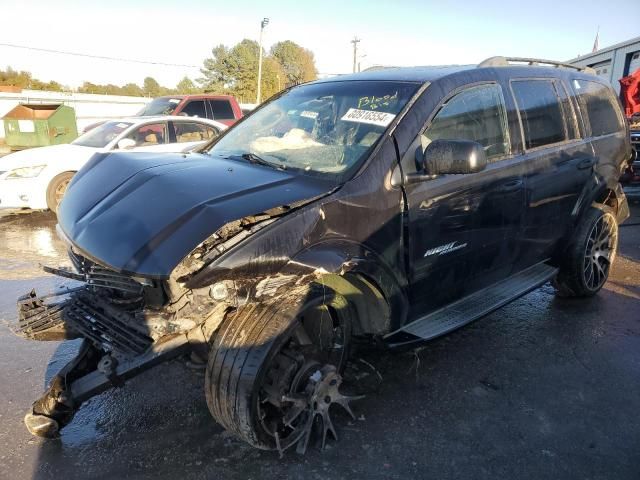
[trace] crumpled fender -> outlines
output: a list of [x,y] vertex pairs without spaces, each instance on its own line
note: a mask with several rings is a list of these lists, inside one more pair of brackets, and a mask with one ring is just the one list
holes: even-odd
[[379,288],[389,304],[393,323],[402,324],[408,312],[408,300],[403,285],[403,281],[397,278],[391,269],[380,256],[367,249],[361,244],[341,239],[327,241],[311,246],[300,252],[285,265],[278,274],[284,277],[315,274],[312,278],[317,278],[318,275],[329,274],[343,275],[347,273],[355,273],[365,276]]

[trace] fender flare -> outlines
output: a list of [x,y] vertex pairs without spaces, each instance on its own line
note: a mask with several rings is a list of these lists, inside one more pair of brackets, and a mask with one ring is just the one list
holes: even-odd
[[618,223],[621,223],[628,218],[630,214],[628,204],[623,189],[617,179],[606,182],[594,175],[586,186],[584,191],[576,205],[573,213],[575,224],[579,223],[587,211],[594,203],[607,205],[613,208],[616,213]]
[[574,234],[576,226],[581,222],[591,207],[595,204],[600,204],[607,205],[614,209],[617,222],[620,224],[629,217],[630,213],[626,197],[618,180],[607,182],[595,175],[584,188],[583,192],[575,206],[572,213],[573,221],[573,227],[568,231],[552,256],[552,264],[556,265],[560,265],[568,248],[574,240]]

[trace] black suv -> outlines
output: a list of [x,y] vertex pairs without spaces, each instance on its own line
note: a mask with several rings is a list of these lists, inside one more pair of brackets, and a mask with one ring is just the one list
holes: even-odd
[[32,433],[51,437],[70,420],[82,401],[168,358],[187,353],[206,364],[205,394],[211,413],[220,424],[256,447],[281,451],[294,446],[304,452],[315,421],[321,418],[323,444],[329,431],[335,436],[328,409],[336,402],[350,412],[350,399],[338,390],[353,337],[403,347],[451,332],[551,280],[560,296],[591,297],[604,285],[616,254],[618,226],[630,213],[618,180],[631,152],[628,129],[613,89],[588,72],[552,62],[494,57],[476,66],[390,68],[322,80],[288,89],[263,105],[196,154],[109,153],[95,156],[73,179],[58,212],[59,234],[67,242],[74,270],[45,267],[46,271],[81,282],[42,298],[33,291],[19,300],[19,332],[32,339],[85,338],[77,357],[58,374],[24,420]]

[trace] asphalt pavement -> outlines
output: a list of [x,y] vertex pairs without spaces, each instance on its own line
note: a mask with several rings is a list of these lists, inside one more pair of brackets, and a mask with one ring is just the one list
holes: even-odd
[[63,245],[55,236],[55,218],[49,213],[0,213],[0,479],[148,478],[214,479],[291,479],[394,478],[481,479],[547,478],[578,479],[640,479],[640,216],[640,203],[632,205],[632,216],[620,230],[620,249],[610,280],[596,297],[585,300],[557,299],[548,284],[479,321],[413,351],[394,353],[371,351],[358,353],[347,371],[347,384],[367,397],[354,405],[357,421],[337,412],[335,421],[340,439],[323,451],[314,445],[304,457],[288,451],[281,460],[276,453],[254,450],[223,431],[210,417],[203,397],[203,374],[178,360],[159,366],[130,381],[124,388],[106,392],[85,404],[57,441],[31,437],[22,424],[23,415],[43,390],[48,379],[72,356],[78,342],[29,342],[14,336],[6,325],[16,320],[15,298],[35,287],[41,293],[62,283],[41,271],[38,264],[68,265]]

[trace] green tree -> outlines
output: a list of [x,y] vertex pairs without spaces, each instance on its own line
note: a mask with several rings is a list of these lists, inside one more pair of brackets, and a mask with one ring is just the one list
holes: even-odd
[[143,90],[144,94],[152,97],[156,97],[160,95],[162,88],[158,82],[154,78],[150,77],[146,77],[143,82]]
[[31,87],[33,80],[30,72],[22,71],[19,72],[14,70],[9,66],[4,71],[0,69],[0,84],[4,85],[13,86],[26,89]]
[[179,94],[193,94],[199,92],[199,90],[193,81],[186,75],[176,86],[175,91]]
[[248,99],[255,98],[257,90],[257,81],[258,59],[259,47],[257,42],[253,40],[244,39],[230,50],[227,63],[230,68],[232,83],[232,92],[244,100]]
[[44,84],[43,85],[43,89],[46,90],[51,91],[60,92],[65,90],[65,87],[59,83],[55,81],[49,81],[48,83]]
[[311,81],[317,79],[317,70],[313,53],[290,40],[279,42],[272,46],[271,51],[271,56],[278,60],[287,77],[287,85],[296,84],[303,82]]
[[136,84],[134,83],[128,83],[121,88],[122,91],[122,95],[131,96],[144,96],[144,92],[142,88]]
[[103,92],[104,94],[113,95],[121,95],[122,92],[120,87],[114,84],[108,84],[101,87],[103,88]]
[[82,86],[78,87],[77,91],[80,93],[84,93],[91,94],[100,93],[99,90],[99,86],[94,84],[90,82],[84,81],[86,82],[83,82]]
[[287,76],[280,63],[274,57],[263,58],[263,64],[261,92],[263,101],[274,95],[287,86]]
[[[204,77],[198,80],[206,92],[217,93],[229,93],[235,95],[242,101],[251,102],[255,101],[257,90],[257,82],[259,47],[258,43],[253,40],[245,39],[230,48],[220,45],[212,49],[212,57],[205,60],[201,71]],[[265,99],[277,92],[286,82],[286,75],[277,61],[263,54],[262,85],[262,95]]]
[[225,46],[221,44],[212,49],[212,57],[204,60],[201,72],[204,76],[197,80],[206,92],[215,93],[221,93],[225,91],[226,85],[230,78],[229,68],[227,64],[229,55],[229,49]]

